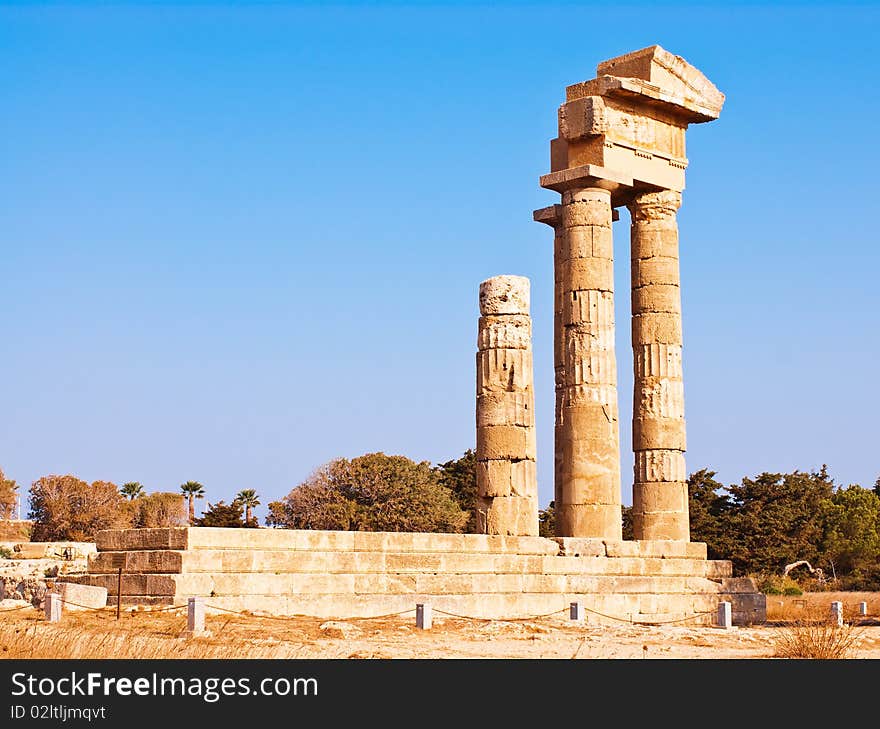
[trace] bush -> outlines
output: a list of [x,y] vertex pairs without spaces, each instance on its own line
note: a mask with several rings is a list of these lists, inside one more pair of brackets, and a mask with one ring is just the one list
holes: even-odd
[[797,581],[790,577],[771,574],[752,575],[759,590],[767,595],[787,595],[791,596],[803,594],[803,590]]
[[797,620],[789,626],[781,627],[777,636],[773,639],[774,657],[780,658],[829,660],[851,658],[860,636],[855,626],[847,624],[840,626],[826,615],[814,614],[810,617]]
[[131,514],[126,501],[114,483],[99,481],[89,484],[71,475],[49,475],[36,480],[30,488],[30,518],[34,520],[33,541],[93,541],[97,532],[103,529],[126,528],[131,526]]
[[132,526],[138,528],[149,528],[183,526],[187,526],[189,522],[185,497],[182,493],[168,492],[155,492],[127,502],[128,507],[132,512]]
[[389,456],[380,452],[368,454],[352,459],[337,459],[327,463],[280,501],[270,503],[267,525],[298,529],[329,529],[344,530],[459,533],[466,529],[469,516],[456,502],[449,488],[443,485],[442,475],[427,462],[415,462],[403,456]]
[[195,520],[194,526],[211,527],[244,528],[258,528],[258,523],[255,517],[249,523],[244,520],[244,506],[237,501],[227,504],[222,500],[214,504],[208,504],[206,511],[201,518]]
[[13,552],[9,549],[5,547],[0,547],[0,558],[7,559],[13,559]]

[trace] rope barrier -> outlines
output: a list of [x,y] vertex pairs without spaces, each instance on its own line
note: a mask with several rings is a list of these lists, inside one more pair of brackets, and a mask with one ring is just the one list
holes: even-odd
[[[297,614],[280,616],[276,615],[256,615],[247,611],[238,611],[223,607],[206,603],[204,607],[224,612],[249,617],[268,619],[280,620],[284,621],[299,618],[315,618],[316,616]],[[375,620],[401,616],[415,611],[415,607],[401,611],[377,616],[360,616],[340,619],[348,621],[363,620]]]
[[436,608],[432,608],[433,613],[440,614],[467,620],[473,620],[486,621],[490,622],[495,620],[507,622],[528,621],[549,617],[566,612],[569,608],[563,608],[552,612],[539,615],[508,618],[486,618],[467,616],[461,615]]
[[28,608],[33,608],[39,610],[40,608],[29,603],[28,604],[21,606],[9,608],[0,609],[0,613],[11,612],[22,610]]

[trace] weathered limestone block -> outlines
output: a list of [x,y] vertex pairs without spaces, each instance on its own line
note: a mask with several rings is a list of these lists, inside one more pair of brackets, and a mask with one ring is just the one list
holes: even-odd
[[532,391],[533,373],[532,355],[530,349],[512,348],[492,348],[477,352],[476,358],[477,366],[477,396],[490,392],[523,391]]
[[674,284],[653,284],[632,289],[632,308],[645,312],[681,313],[680,291],[678,286]]
[[646,449],[636,451],[634,469],[635,481],[640,483],[670,481],[675,482],[686,481],[687,477],[683,452],[666,449],[651,450]]
[[530,289],[528,279],[521,276],[515,276],[503,275],[490,278],[480,284],[479,295],[479,301],[480,311],[483,316],[496,315],[528,315],[530,306]]
[[538,533],[538,509],[537,498],[532,496],[528,497],[513,496],[488,498],[480,496],[477,501],[476,517],[478,530],[490,534],[505,534],[514,535]]
[[560,106],[558,112],[558,125],[560,137],[570,141],[574,141],[587,137],[604,134],[609,129],[604,100],[601,96],[588,96]]
[[515,496],[528,497],[532,495],[533,484],[536,483],[536,462],[531,460],[512,461],[508,459],[477,461],[477,484],[478,492],[488,497]]
[[58,581],[50,591],[61,595],[64,610],[96,609],[107,606],[108,589],[103,587],[77,584],[68,582]]
[[581,259],[596,259],[596,263],[600,265],[613,259],[613,234],[611,228],[599,225],[564,228],[565,234],[562,240],[560,251],[560,262],[564,263]]
[[516,390],[512,391],[493,391],[477,396],[477,427],[499,426],[510,425],[525,427],[531,427],[535,425],[532,394],[526,391]]
[[489,315],[480,317],[478,328],[478,350],[505,348],[510,349],[529,349],[531,345],[531,318],[527,315]]

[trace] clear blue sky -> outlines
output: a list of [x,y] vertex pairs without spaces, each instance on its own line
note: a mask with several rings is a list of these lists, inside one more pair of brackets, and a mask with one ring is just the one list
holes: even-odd
[[[558,201],[558,194],[539,188],[566,85],[591,78],[599,61],[656,43],[696,65],[728,96],[719,120],[688,130],[689,168],[680,219],[688,470],[711,467],[726,484],[763,471],[811,470],[825,463],[838,483],[871,486],[880,472],[878,157],[880,11],[871,5],[550,3],[532,4],[334,5],[282,3],[12,3],[0,8],[0,282],[0,414],[0,466],[23,486],[48,473],[144,484],[148,490],[174,490],[189,478],[205,483],[209,501],[230,500],[241,488],[256,488],[265,503],[281,497],[327,459],[380,451],[438,463],[474,447],[474,370],[479,282],[498,273],[531,278],[541,504],[552,499],[552,230],[531,220],[532,210]],[[631,504],[628,213],[615,226],[623,503]]]

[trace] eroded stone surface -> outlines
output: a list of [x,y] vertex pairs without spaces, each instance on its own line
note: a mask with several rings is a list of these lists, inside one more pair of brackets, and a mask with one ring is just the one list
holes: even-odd
[[507,535],[537,535],[538,519],[533,379],[532,374],[531,323],[529,315],[529,279],[516,276],[496,276],[481,283],[479,293],[481,315],[478,328],[476,367],[476,445],[478,498],[476,517],[478,531],[488,534]]

